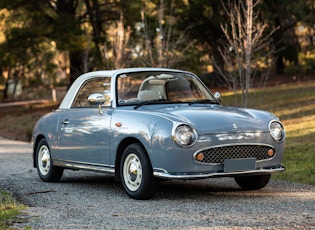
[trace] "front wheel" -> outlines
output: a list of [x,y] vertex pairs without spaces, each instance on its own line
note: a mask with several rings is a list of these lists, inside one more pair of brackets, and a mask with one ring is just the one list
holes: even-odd
[[156,181],[153,175],[153,171],[148,157],[143,147],[139,144],[135,143],[128,146],[124,151],[121,159],[120,168],[120,176],[123,187],[129,197],[136,199],[148,199],[152,197],[155,191],[156,187]]
[[48,182],[55,182],[59,181],[63,173],[63,168],[53,166],[53,162],[51,158],[51,155],[49,147],[47,141],[43,138],[38,144],[36,150],[36,163],[37,169],[39,176],[43,181]]
[[267,174],[265,175],[248,176],[244,176],[236,177],[234,178],[236,182],[242,189],[247,190],[257,190],[262,188],[266,186],[270,180],[271,174]]

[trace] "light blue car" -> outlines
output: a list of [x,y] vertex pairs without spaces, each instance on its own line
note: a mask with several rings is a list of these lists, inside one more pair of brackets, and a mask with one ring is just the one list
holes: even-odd
[[259,189],[266,186],[272,173],[282,172],[286,169],[282,165],[284,150],[285,130],[277,117],[270,113],[263,111],[222,106],[219,101],[195,75],[185,71],[159,68],[132,68],[110,71],[97,71],[84,74],[75,81],[65,96],[58,109],[42,117],[35,126],[33,132],[33,163],[42,181],[53,182],[59,181],[65,169],[75,169],[90,170],[113,174],[117,180],[121,181],[123,188],[130,197],[136,199],[148,199],[154,196],[159,179],[199,179],[215,177],[234,177],[237,184],[244,189]]

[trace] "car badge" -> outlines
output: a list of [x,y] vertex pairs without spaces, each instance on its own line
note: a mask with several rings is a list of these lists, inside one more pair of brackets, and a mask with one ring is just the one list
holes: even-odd
[[234,131],[235,130],[239,129],[238,128],[236,124],[233,124]]

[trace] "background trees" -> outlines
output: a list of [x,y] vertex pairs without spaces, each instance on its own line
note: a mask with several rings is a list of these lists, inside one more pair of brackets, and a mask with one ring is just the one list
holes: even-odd
[[[225,71],[228,67],[220,50],[222,43],[230,29],[222,30],[221,25],[227,21],[224,6],[228,7],[228,1],[214,0],[210,1],[204,0],[136,0],[132,1],[124,0],[43,0],[39,1],[17,0],[1,0],[0,5],[0,84],[4,86],[2,100],[13,100],[7,93],[8,84],[21,82],[23,86],[34,84],[56,85],[60,82],[67,82],[69,86],[80,74],[91,70],[141,66],[157,66],[177,68],[189,70],[202,75],[211,73],[213,77],[217,71],[211,57],[215,58],[217,67]],[[284,1],[277,0],[273,1],[263,1],[259,6],[258,20],[265,23],[264,31],[266,35],[278,28],[272,35],[272,39],[277,51],[272,57],[275,62],[273,66],[273,72],[279,74],[291,74],[312,73],[315,69],[314,29],[315,21],[315,3],[310,0]]]
[[[251,0],[241,1],[232,1],[228,1],[227,7],[222,3],[228,21],[221,23],[221,28],[224,34],[224,38],[220,39],[221,43],[217,46],[221,57],[224,62],[224,66],[222,67],[218,66],[214,56],[213,59],[214,65],[224,80],[230,90],[231,88],[236,96],[237,91],[241,91],[241,107],[248,107],[249,99],[249,91],[255,86],[264,85],[269,74],[272,62],[272,56],[275,52],[275,47],[272,43],[271,35],[277,30],[266,33],[266,30],[268,25],[259,19],[259,10],[256,9],[262,2],[261,0],[255,1]],[[258,79],[254,79],[254,71],[260,70]],[[234,102],[237,106],[237,101]]]

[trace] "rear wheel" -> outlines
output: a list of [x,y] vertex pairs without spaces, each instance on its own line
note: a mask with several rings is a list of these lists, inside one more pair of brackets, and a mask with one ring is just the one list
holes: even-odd
[[125,190],[129,197],[136,199],[148,199],[152,197],[155,191],[156,187],[156,181],[153,175],[153,171],[148,157],[143,147],[139,144],[135,143],[128,146],[124,151],[121,159],[120,168],[120,176],[122,184]]
[[234,178],[236,182],[242,189],[247,190],[257,190],[262,188],[266,186],[270,180],[271,174],[267,174],[265,175],[247,176],[236,177]]
[[63,168],[57,167],[53,165],[53,161],[52,160],[50,150],[47,142],[44,138],[38,143],[36,151],[36,161],[37,169],[39,176],[43,181],[48,182],[55,182],[59,181],[63,173]]

